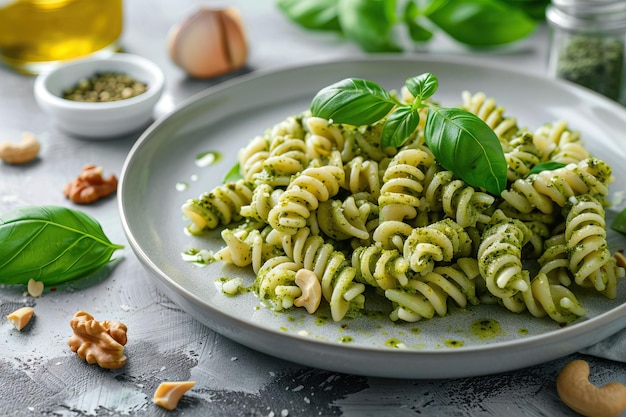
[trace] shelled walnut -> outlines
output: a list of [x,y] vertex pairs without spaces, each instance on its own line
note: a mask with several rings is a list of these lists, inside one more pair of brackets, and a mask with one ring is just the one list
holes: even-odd
[[119,322],[113,321],[106,321],[99,322],[91,315],[83,311],[78,311],[69,323],[75,334],[69,339],[68,343],[72,351],[77,353],[80,358],[86,360],[89,364],[97,363],[101,368],[116,369],[125,365],[127,358],[124,354],[124,346],[127,341],[127,329],[125,325]]
[[102,176],[103,167],[90,164],[84,167],[78,177],[64,187],[64,194],[72,201],[79,204],[88,204],[96,201],[113,193],[117,190],[118,181],[115,175],[111,174],[107,179]]

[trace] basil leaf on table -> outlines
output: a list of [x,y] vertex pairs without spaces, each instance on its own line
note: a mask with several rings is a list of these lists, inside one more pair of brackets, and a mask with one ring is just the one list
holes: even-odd
[[396,0],[339,0],[338,13],[339,22],[343,33],[346,37],[356,43],[366,52],[398,52],[402,50],[398,45],[394,43],[392,37],[393,33],[392,29],[396,23]]
[[331,31],[336,31],[341,32],[341,28],[338,17],[338,6],[339,0],[278,0],[277,3],[278,8],[293,21],[305,28],[314,30]]
[[355,125],[363,125],[375,123],[385,117],[395,106],[396,102],[385,89],[373,82],[361,79],[344,79],[319,91],[313,99],[310,108],[313,115],[340,123]]
[[430,2],[423,13],[428,19],[458,42],[471,46],[481,47],[507,44],[525,37],[534,31],[536,27],[536,21],[519,8],[511,6],[501,1],[495,0],[435,0]]
[[95,219],[83,212],[58,206],[27,206],[9,211],[0,217],[0,284],[27,284],[31,278],[42,282],[47,286],[54,285],[76,279],[93,272],[109,262],[113,253],[124,246],[111,243],[104,233],[100,225]]
[[445,168],[452,171],[470,185],[483,188],[492,194],[499,195],[506,187],[507,165],[500,142],[492,129],[483,121],[475,115],[463,109],[431,107],[428,112],[424,134],[426,143],[436,157],[438,162]]

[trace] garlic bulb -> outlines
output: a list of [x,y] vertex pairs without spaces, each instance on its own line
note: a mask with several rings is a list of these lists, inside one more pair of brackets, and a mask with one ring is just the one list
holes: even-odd
[[232,7],[221,9],[202,8],[173,27],[168,36],[168,46],[169,54],[174,63],[184,70],[191,76],[197,78],[210,78],[225,74],[239,69],[245,65],[247,58],[247,43],[241,16],[237,8]]

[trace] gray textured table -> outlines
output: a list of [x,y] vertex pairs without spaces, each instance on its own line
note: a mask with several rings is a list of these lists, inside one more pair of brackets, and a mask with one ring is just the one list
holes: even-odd
[[[33,299],[14,289],[0,289],[0,317],[25,304],[35,306],[36,318],[26,331],[16,332],[7,321],[0,323],[0,414],[15,416],[154,415],[219,416],[403,416],[423,415],[444,416],[576,416],[560,402],[555,389],[555,378],[562,365],[581,355],[575,355],[523,370],[491,376],[446,380],[395,380],[346,375],[303,367],[253,351],[218,335],[197,322],[159,292],[126,243],[126,248],[115,255],[123,258],[105,278],[82,288],[44,293],[42,298]],[[78,140],[59,132],[37,106],[32,95],[33,79],[0,67],[0,134],[34,132],[43,143],[39,161],[27,166],[0,165],[0,213],[22,205],[71,205],[61,192],[64,184],[74,178],[87,162],[104,166],[105,173],[120,173],[125,157],[138,135],[112,141],[94,142]],[[239,3],[250,41],[250,53],[247,70],[278,67],[286,64],[362,55],[357,48],[329,35],[306,33],[288,23],[274,8],[272,0],[243,1]],[[150,58],[163,68],[167,77],[167,89],[158,112],[167,112],[186,98],[224,79],[204,81],[188,79],[168,58],[165,41],[169,28],[201,2],[130,0],[126,2],[126,26],[122,42],[124,50]],[[129,327],[128,364],[119,370],[107,371],[81,361],[69,349],[66,342],[71,333],[68,320],[81,308],[99,318],[120,320]],[[542,29],[530,39],[505,54],[484,53],[483,59],[540,74],[545,71],[546,33]],[[198,383],[171,413],[151,403],[151,398],[160,381],[192,379]],[[80,208],[98,219],[112,241],[125,243],[114,197]],[[585,356],[592,365],[596,384],[625,379],[624,364]],[[459,52],[452,44],[440,38],[429,47],[430,53]]]

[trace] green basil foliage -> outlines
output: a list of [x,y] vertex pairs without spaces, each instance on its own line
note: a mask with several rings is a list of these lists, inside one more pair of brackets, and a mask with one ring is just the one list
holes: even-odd
[[547,162],[543,162],[536,165],[530,170],[529,175],[539,173],[543,171],[550,171],[561,168],[565,166],[565,164],[554,161],[545,161]]
[[336,32],[358,45],[366,52],[396,52],[403,49],[394,38],[399,26],[404,26],[410,40],[417,43],[429,42],[433,35],[433,30],[440,30],[460,43],[473,47],[489,47],[507,44],[524,38],[533,32],[540,21],[544,20],[545,9],[551,0],[277,0],[277,7],[292,21],[306,29]]
[[222,180],[223,183],[235,182],[241,179],[243,179],[243,174],[242,176],[239,162],[236,162],[224,176]]
[[0,217],[0,284],[27,284],[31,278],[42,282],[47,286],[54,285],[73,280],[90,274],[109,262],[113,253],[124,246],[111,243],[96,220],[85,213],[67,208],[55,206],[25,206],[8,212]]
[[428,100],[438,89],[438,80],[433,74],[427,73],[421,75],[407,79],[405,85],[415,98],[413,103],[405,104],[400,102],[377,84],[371,81],[359,79],[345,79],[322,89],[313,99],[310,108],[313,115],[327,119],[333,122],[354,125],[365,125],[375,123],[384,119],[381,140],[381,147],[400,147],[413,135],[420,121],[420,109],[427,108],[424,135],[426,143],[440,164],[470,185],[482,188],[497,196],[505,189],[507,180],[507,166],[503,151],[497,136],[490,127],[474,114],[458,108],[442,108]]
[[621,233],[626,234],[626,209],[623,209],[617,216],[613,221],[611,224],[611,229]]

